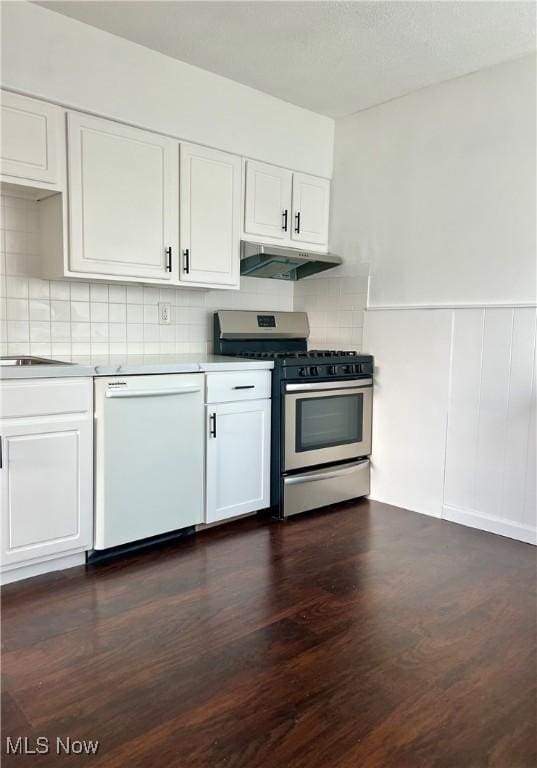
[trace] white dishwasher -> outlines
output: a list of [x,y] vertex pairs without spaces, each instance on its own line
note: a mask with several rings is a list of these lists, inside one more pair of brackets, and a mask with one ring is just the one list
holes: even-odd
[[119,376],[94,379],[95,398],[95,549],[100,550],[172,531],[200,523],[203,519],[204,499],[204,374],[165,374],[161,375]]

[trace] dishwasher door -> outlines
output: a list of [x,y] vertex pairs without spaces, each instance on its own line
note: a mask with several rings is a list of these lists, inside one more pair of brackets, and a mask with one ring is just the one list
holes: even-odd
[[200,523],[203,518],[204,496],[204,374],[170,374],[95,378],[95,549],[105,549]]

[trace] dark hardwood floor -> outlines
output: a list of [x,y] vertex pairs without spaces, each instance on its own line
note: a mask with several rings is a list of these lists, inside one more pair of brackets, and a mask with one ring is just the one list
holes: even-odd
[[3,748],[6,736],[43,736],[100,740],[97,756],[38,755],[33,757],[3,756],[3,765],[210,768],[529,768],[536,766],[536,652],[535,551],[531,546],[377,503],[364,502],[295,518],[283,524],[248,519],[109,564],[74,569],[9,586],[3,589]]

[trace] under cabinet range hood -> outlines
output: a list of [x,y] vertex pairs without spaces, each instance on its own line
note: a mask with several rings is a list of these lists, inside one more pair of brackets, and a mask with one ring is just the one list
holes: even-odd
[[295,281],[342,264],[342,259],[335,255],[302,250],[268,244],[256,243],[242,240],[241,245],[241,275],[253,277],[279,279],[291,281]]

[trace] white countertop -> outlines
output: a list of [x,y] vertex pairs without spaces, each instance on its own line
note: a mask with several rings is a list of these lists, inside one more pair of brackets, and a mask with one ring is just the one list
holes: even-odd
[[140,355],[67,357],[62,355],[62,361],[67,364],[24,366],[0,366],[0,379],[9,379],[76,377],[85,377],[119,375],[178,373],[215,372],[268,369],[272,369],[274,364],[269,360],[256,360],[208,354],[166,354],[164,355]]

